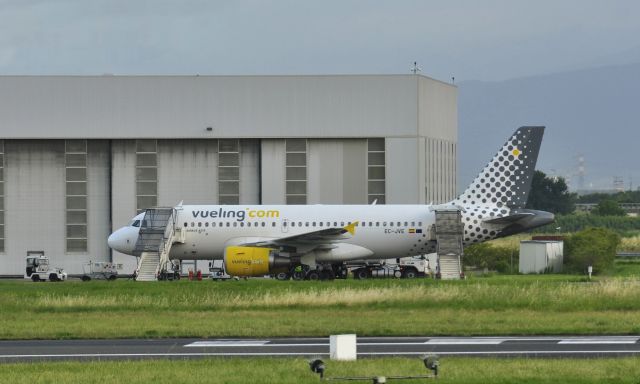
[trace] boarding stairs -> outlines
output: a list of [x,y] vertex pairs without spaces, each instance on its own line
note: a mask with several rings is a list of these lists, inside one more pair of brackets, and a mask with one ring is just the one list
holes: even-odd
[[462,272],[463,242],[464,227],[462,223],[460,210],[456,209],[435,210],[435,222],[434,229],[436,242],[437,246],[436,250],[438,263],[436,276],[442,279],[459,279],[463,276]]
[[144,218],[143,218],[135,248],[134,253],[140,256],[136,279],[138,281],[156,281],[161,272],[167,270],[171,264],[169,259],[169,255],[172,245],[176,242],[185,242],[180,238],[184,235],[180,230],[176,231],[176,226],[177,212],[176,208],[166,207],[147,208]]

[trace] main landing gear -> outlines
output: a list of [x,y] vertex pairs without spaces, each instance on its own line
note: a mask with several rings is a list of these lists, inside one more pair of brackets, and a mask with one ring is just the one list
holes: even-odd
[[316,281],[320,280],[325,281],[333,280],[337,278],[346,278],[347,274],[347,269],[343,266],[338,264],[334,265],[329,264],[319,265],[313,270],[309,265],[301,264],[291,268],[289,271],[277,273],[274,277],[278,280],[287,280],[291,279],[296,280],[309,280]]

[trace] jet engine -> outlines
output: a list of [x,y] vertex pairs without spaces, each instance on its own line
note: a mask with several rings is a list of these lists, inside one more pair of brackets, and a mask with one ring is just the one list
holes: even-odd
[[256,247],[230,246],[225,249],[224,261],[226,270],[229,275],[238,276],[261,276],[288,269],[292,264],[291,258],[284,256],[278,255],[275,249]]

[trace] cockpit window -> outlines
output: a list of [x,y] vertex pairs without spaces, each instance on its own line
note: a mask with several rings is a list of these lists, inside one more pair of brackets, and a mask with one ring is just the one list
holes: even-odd
[[131,226],[136,227],[140,227],[140,220],[135,220],[131,225]]

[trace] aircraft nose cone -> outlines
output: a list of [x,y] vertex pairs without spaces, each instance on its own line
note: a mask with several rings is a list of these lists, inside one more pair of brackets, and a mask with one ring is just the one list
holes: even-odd
[[108,246],[112,249],[122,253],[129,254],[133,251],[132,239],[130,235],[127,230],[129,228],[121,228],[110,235],[107,240]]
[[120,239],[121,235],[120,237],[117,230],[109,236],[107,241],[108,245],[111,249],[118,250],[119,252],[119,245],[121,245],[121,241]]

